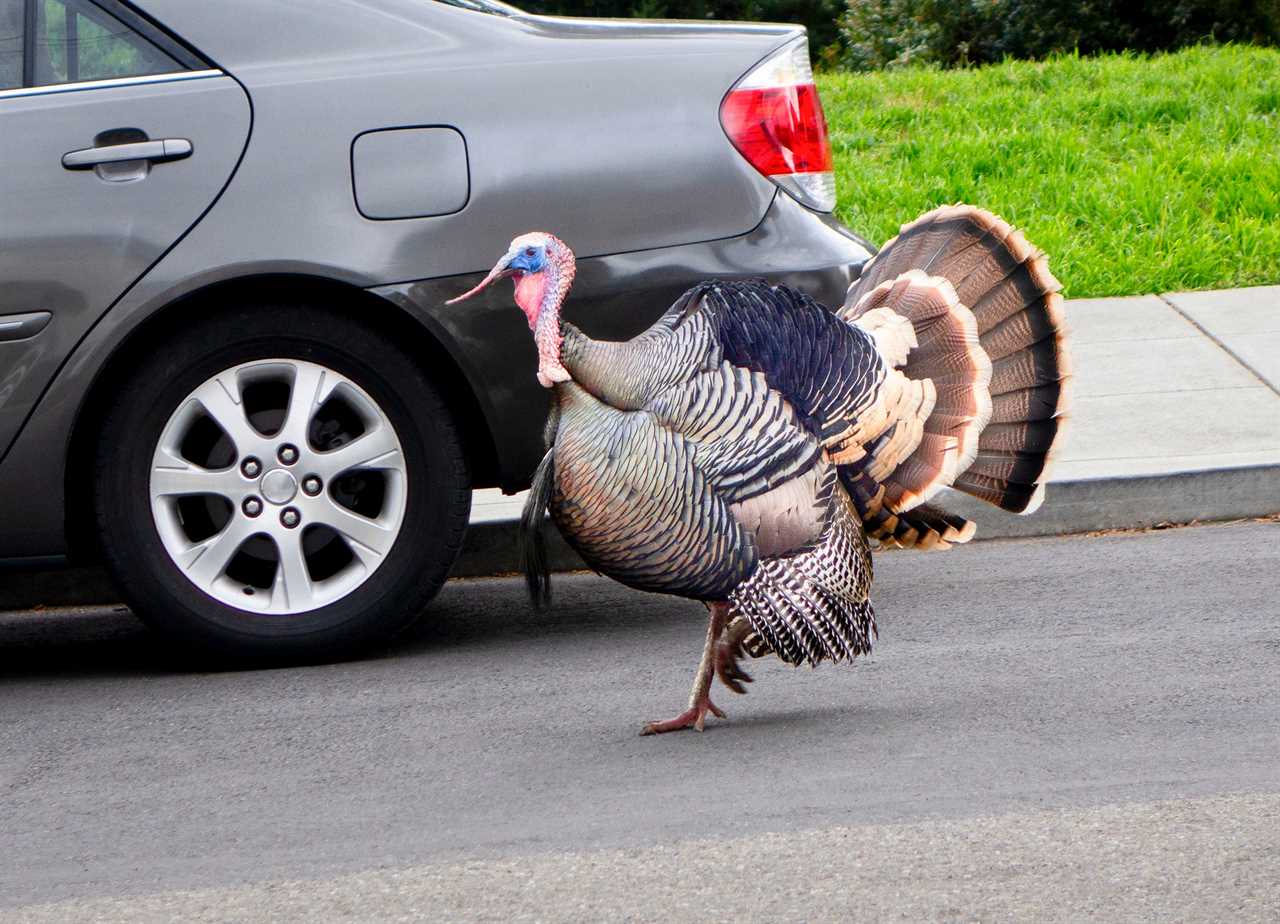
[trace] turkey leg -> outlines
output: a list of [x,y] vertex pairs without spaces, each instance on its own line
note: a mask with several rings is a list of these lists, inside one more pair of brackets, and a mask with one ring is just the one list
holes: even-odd
[[728,623],[716,644],[714,664],[716,674],[725,686],[737,694],[745,694],[746,690],[743,684],[753,682],[753,678],[742,669],[739,662],[746,654],[743,643],[753,629],[747,620],[740,616]]
[[725,714],[710,701],[709,690],[715,671],[717,643],[726,623],[729,607],[727,602],[707,603],[710,615],[706,642],[690,696],[688,709],[674,718],[659,722],[649,722],[642,730],[641,735],[659,734],[691,727],[703,732],[707,711],[719,718],[725,718]]

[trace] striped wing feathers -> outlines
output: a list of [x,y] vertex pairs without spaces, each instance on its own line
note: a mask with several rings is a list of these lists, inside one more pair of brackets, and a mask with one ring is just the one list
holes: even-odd
[[860,414],[872,403],[887,370],[870,333],[838,321],[830,312],[804,294],[786,287],[754,283],[709,283],[704,294],[703,309],[714,328],[726,362],[763,374],[770,386],[780,392],[794,409],[799,420],[828,447],[843,444],[856,426]]
[[593,568],[640,589],[674,593],[701,599],[722,599],[756,567],[756,551],[717,489],[695,461],[695,445],[645,412],[622,412],[604,405],[573,384],[561,386],[561,422],[555,446],[555,483],[551,508],[559,529]]
[[663,425],[674,430],[691,443],[698,468],[728,501],[742,500],[764,492],[810,468],[822,450],[820,444],[798,422],[793,408],[776,389],[771,388],[764,375],[724,362],[715,369],[697,375],[680,387],[669,389],[647,408]]

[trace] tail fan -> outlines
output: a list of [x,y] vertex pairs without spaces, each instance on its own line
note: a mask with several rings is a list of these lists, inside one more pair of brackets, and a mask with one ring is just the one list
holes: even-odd
[[536,608],[549,604],[551,597],[551,579],[543,530],[543,521],[550,502],[554,485],[554,450],[549,448],[536,470],[521,518],[519,532],[521,551],[521,564],[530,598]]
[[[1067,413],[1070,372],[1060,286],[1048,269],[1046,257],[1001,218],[974,206],[956,205],[933,210],[908,225],[881,250],[850,289],[841,316],[876,335],[882,353],[908,381],[929,380],[936,395],[917,441],[893,441],[894,428],[919,425],[919,421],[901,421],[876,443],[908,448],[910,453],[876,460],[877,446],[868,446],[868,457],[841,474],[871,533],[896,544],[917,545],[967,541],[973,524],[934,508],[925,511],[919,506],[948,485],[1015,513],[1031,513],[1043,499],[1043,483]],[[908,319],[912,332],[896,332],[889,313]],[[871,485],[858,480],[872,473]]]

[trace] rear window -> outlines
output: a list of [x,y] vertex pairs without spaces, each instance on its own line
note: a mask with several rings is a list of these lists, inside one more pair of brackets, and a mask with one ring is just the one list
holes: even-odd
[[176,72],[185,69],[178,62],[99,7],[84,0],[44,0],[36,5],[34,61],[34,82],[36,86]]
[[0,90],[16,88],[22,85],[23,65],[24,0],[0,0]]
[[[174,73],[189,69],[190,56],[176,46],[166,51],[167,40],[127,7],[118,4],[113,7],[118,16],[89,0],[0,0],[0,90],[54,85]],[[174,55],[187,57],[186,63]],[[154,41],[147,33],[155,33]]]

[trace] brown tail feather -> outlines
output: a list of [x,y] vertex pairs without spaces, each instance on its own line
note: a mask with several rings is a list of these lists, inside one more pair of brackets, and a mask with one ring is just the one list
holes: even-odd
[[1067,409],[1065,382],[1054,382],[1037,388],[1031,388],[1008,392],[993,396],[993,409],[991,422],[996,424],[1026,421],[1051,420],[1056,416],[1060,418]]
[[967,474],[982,475],[998,480],[1034,486],[1043,467],[1045,453],[1032,451],[1018,450],[1010,452],[1004,451],[980,449],[974,462],[967,471]]
[[993,363],[990,387],[992,396],[1052,384],[1060,381],[1062,377],[1058,366],[1056,343],[1052,340],[1044,340],[1028,348],[1003,358]]
[[1030,512],[1037,497],[1040,493],[1040,485],[1014,483],[968,471],[959,476],[954,484],[955,488],[1004,509],[1016,512]]
[[980,339],[988,353],[989,358],[994,362],[1057,336],[1058,330],[1052,318],[1047,313],[1033,309],[1025,309],[979,335]]
[[[1025,309],[1045,304],[1047,296],[1060,292],[1060,285],[1048,270],[1047,260],[1041,252],[1032,247],[1019,232],[1009,237],[1005,243],[1020,249],[1008,251],[999,262],[1000,270],[991,272],[985,279],[979,272],[972,273],[963,284],[966,292],[975,296],[972,306],[980,333],[985,333],[1000,323]],[[1060,298],[1048,301],[1059,302]]]
[[978,445],[980,451],[987,450],[1013,452],[1021,450],[1041,454],[1046,453],[1051,450],[1058,431],[1057,422],[1051,419],[1038,421],[1024,420],[1008,423],[991,423],[981,432]]

